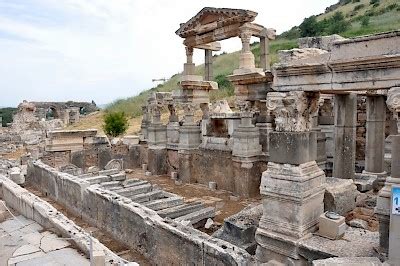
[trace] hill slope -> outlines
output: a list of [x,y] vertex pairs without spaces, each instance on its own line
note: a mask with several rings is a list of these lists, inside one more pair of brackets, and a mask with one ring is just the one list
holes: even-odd
[[[400,4],[398,0],[340,0],[337,4],[327,7],[325,13],[306,18],[302,24],[294,27],[290,30],[281,34],[278,38],[270,43],[271,64],[277,62],[277,50],[291,49],[297,47],[297,38],[304,36],[325,35],[337,33],[345,37],[351,37],[387,31],[396,29],[400,29]],[[178,88],[177,84],[180,78],[180,74],[176,74],[163,84],[153,88],[146,90],[135,96],[117,100],[107,106],[106,111],[122,111],[134,118],[141,115],[141,107],[146,101],[151,92],[160,91],[171,91]],[[211,99],[215,100],[223,98],[232,98],[233,94],[233,89],[226,76],[232,74],[233,70],[238,67],[238,52],[224,54],[214,57],[213,68],[214,80],[218,82],[220,90],[212,92]],[[97,123],[97,129],[101,126],[99,113],[97,118],[98,122],[96,123],[90,123],[90,118],[85,119],[79,124],[79,128],[85,128],[85,120],[93,127]],[[258,43],[254,43],[251,48],[257,60],[260,51]],[[136,132],[138,127],[136,124],[141,119],[132,119],[130,123],[136,123],[131,128],[130,132]],[[199,65],[196,69],[196,74],[202,75],[204,70],[204,65]]]

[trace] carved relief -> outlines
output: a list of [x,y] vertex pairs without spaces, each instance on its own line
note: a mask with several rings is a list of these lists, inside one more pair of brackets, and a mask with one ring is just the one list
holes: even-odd
[[387,98],[386,103],[390,111],[391,111],[396,114],[400,112],[400,87],[394,87],[390,89],[387,94]]
[[298,91],[292,91],[294,92],[282,93],[274,92],[268,93],[267,100],[267,109],[275,115],[275,119],[276,131],[295,132],[300,132],[309,131],[312,127],[311,118],[315,116],[319,105],[319,93],[310,93]]

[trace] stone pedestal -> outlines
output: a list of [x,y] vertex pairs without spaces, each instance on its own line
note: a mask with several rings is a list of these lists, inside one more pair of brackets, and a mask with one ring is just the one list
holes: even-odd
[[237,129],[233,133],[233,147],[232,154],[233,156],[243,158],[242,159],[255,157],[261,155],[262,149],[260,142],[260,134],[259,129],[252,124],[252,119],[251,115],[244,115],[241,120],[241,123]]
[[379,221],[380,245],[380,252],[387,253],[388,248],[389,230],[391,190],[392,185],[395,184],[400,185],[400,135],[394,135],[391,137],[392,145],[392,156],[391,177],[387,177],[384,187],[380,191],[378,195],[377,202],[375,209],[375,213],[377,214]]
[[167,148],[170,149],[176,150],[178,149],[179,141],[179,131],[180,129],[179,122],[171,122],[167,124]]
[[167,140],[167,126],[160,123],[155,123],[148,125],[148,140],[149,148],[151,148],[154,146],[158,148],[166,148]]
[[357,97],[353,94],[348,94],[344,95],[340,94],[341,95],[335,95],[335,106],[334,104],[335,115],[334,154],[333,177],[339,178],[354,179],[355,171],[355,158],[356,136],[356,124],[357,102]]
[[385,138],[386,107],[385,102],[384,96],[381,95],[377,96],[367,96],[367,105],[366,112],[367,110],[366,129],[367,129],[366,136],[365,168],[365,173],[369,174],[373,174],[378,176],[378,185],[383,186],[385,182],[386,177],[386,173],[384,170],[384,160]]
[[260,188],[260,192],[263,197],[263,214],[256,233],[256,240],[258,244],[256,255],[259,264],[274,260],[284,263],[293,263],[290,265],[301,265],[305,263],[298,253],[298,241],[317,229],[318,219],[325,209],[323,203],[325,184],[325,174],[318,166],[316,162],[316,132],[271,132],[270,137],[270,161],[267,166],[267,171],[263,172]]

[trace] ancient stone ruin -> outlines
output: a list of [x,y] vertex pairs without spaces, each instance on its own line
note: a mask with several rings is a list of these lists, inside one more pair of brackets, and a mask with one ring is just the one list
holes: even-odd
[[[179,28],[175,33],[182,38],[187,57],[181,80],[173,92],[153,92],[144,106],[140,135],[111,140],[94,130],[48,130],[42,147],[30,145],[31,153],[20,158],[19,162],[4,161],[0,166],[2,171],[0,196],[8,206],[45,227],[56,223],[50,211],[52,205],[42,203],[43,198],[49,199],[118,242],[129,251],[134,251],[144,257],[145,264],[188,265],[372,265],[398,265],[399,223],[391,208],[392,188],[400,184],[400,138],[399,134],[400,90],[400,32],[396,31],[349,39],[337,35],[299,39],[299,48],[279,52],[279,63],[269,66],[269,41],[275,39],[275,30],[254,23],[257,13],[249,10],[206,7]],[[212,80],[212,52],[221,49],[221,41],[238,36],[242,42],[238,68],[228,77],[235,88],[235,104],[230,106],[226,100],[210,103],[209,91],[218,89],[218,84]],[[193,49],[205,50],[205,77],[194,75]],[[22,113],[41,114],[55,104],[24,103],[20,108]],[[98,259],[110,266],[110,258],[127,264],[127,259],[121,258],[109,247],[102,246]],[[250,49],[251,36],[259,38],[261,51],[259,67]],[[67,113],[69,124],[76,120],[77,107],[55,110],[56,114]],[[161,114],[169,115],[167,123],[162,123]],[[58,229],[68,235],[68,225]],[[137,261],[140,256],[133,256],[130,261]]]

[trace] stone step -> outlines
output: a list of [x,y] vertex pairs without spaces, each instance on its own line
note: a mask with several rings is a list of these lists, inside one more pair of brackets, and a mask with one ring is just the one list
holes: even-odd
[[101,183],[101,186],[106,189],[111,189],[122,188],[121,183],[122,182],[116,181],[112,181],[108,182],[105,182]]
[[183,198],[181,197],[169,197],[171,198],[167,198],[155,200],[144,204],[147,207],[153,210],[157,211],[163,209],[172,207],[183,204]]
[[151,184],[143,184],[143,185],[127,188],[126,188],[122,191],[115,192],[120,195],[123,196],[128,197],[132,197],[132,196],[144,193],[149,192],[152,188]]
[[178,222],[185,221],[189,221],[192,225],[201,221],[202,220],[209,218],[215,217],[215,208],[213,207],[208,207],[204,208],[194,212],[188,214],[174,219],[174,220]]
[[122,181],[126,180],[126,174],[123,172],[120,173],[111,175],[110,176],[113,181]]
[[107,170],[102,170],[98,172],[100,176],[101,175],[112,175],[117,174],[121,172],[121,170],[115,169],[111,169]]
[[144,184],[150,184],[150,182],[143,180],[139,180],[136,182],[132,182],[127,184],[123,184],[123,187],[126,188],[132,187]]
[[172,219],[189,214],[190,213],[197,211],[205,207],[204,206],[201,202],[192,202],[194,203],[189,203],[161,210],[157,212],[161,217],[168,217]]
[[113,191],[117,193],[127,191],[131,188],[148,184],[151,185],[148,181],[140,181],[138,182],[133,184],[133,183],[128,186],[129,187],[120,187],[116,189],[112,190]]
[[155,200],[160,199],[164,197],[163,193],[165,192],[161,190],[155,190],[149,192],[140,194],[130,197],[130,199],[134,202],[138,203],[142,203]]
[[135,178],[131,179],[127,179],[123,182],[122,183],[123,186],[125,186],[136,183],[142,181],[142,180]]
[[84,178],[84,180],[89,182],[91,184],[99,184],[104,182],[108,182],[112,180],[111,179],[109,176],[96,176],[94,177]]

